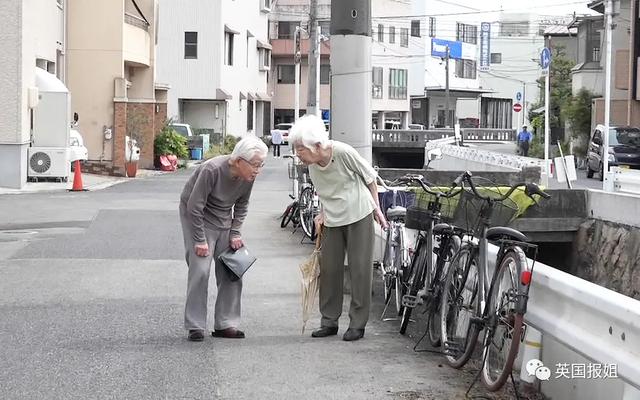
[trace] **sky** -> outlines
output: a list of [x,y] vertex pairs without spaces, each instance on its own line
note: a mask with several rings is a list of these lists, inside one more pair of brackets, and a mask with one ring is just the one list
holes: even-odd
[[533,1],[529,0],[485,0],[473,2],[462,0],[429,0],[432,6],[440,7],[444,10],[451,10],[452,8],[465,9],[470,11],[491,10],[501,10],[515,12],[528,12],[546,15],[559,15],[572,14],[574,11],[579,14],[585,13],[589,13],[589,9],[585,6],[590,2],[583,0],[537,0]]

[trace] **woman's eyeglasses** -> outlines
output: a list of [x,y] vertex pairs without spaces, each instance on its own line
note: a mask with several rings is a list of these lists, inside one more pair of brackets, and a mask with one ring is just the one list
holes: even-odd
[[264,167],[264,162],[254,163],[247,160],[243,158],[241,158],[241,159],[254,169],[260,169]]

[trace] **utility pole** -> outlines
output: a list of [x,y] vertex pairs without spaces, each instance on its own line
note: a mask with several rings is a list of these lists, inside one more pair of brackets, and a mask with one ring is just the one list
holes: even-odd
[[307,104],[307,114],[319,115],[319,102],[317,102],[317,95],[319,92],[319,78],[320,62],[319,41],[317,16],[318,8],[318,0],[310,0],[309,28],[309,41],[308,64],[309,65],[307,83],[308,81]]
[[371,0],[333,0],[331,6],[331,138],[352,145],[367,161],[372,162],[372,134],[371,127],[372,119],[371,108],[372,88],[371,41]]
[[448,45],[446,46],[445,63],[445,128],[450,128],[449,109],[450,94],[449,91],[449,70],[450,50]]
[[301,55],[300,51],[301,33],[301,28],[297,25],[294,32],[294,43],[295,47],[294,52],[294,69],[295,73],[294,96],[294,122],[298,121],[299,115],[299,111],[300,107],[299,103],[300,81],[300,65]]
[[605,93],[604,126],[602,152],[602,164],[603,190],[607,192],[609,184],[608,174],[609,162],[609,142],[610,120],[611,83],[612,47],[612,19],[613,7],[612,0],[607,0],[605,9],[606,25],[606,42],[605,79]]

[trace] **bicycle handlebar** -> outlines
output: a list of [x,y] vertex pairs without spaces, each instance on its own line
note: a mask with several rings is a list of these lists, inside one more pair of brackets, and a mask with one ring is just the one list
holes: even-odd
[[529,197],[533,199],[532,195],[539,195],[545,199],[551,198],[551,196],[540,189],[539,186],[534,183],[529,183],[523,182],[512,185],[506,194],[502,195],[498,198],[494,198],[480,194],[477,189],[471,178],[472,176],[471,172],[466,171],[455,179],[453,185],[456,186],[461,186],[464,182],[468,183],[474,195],[483,200],[501,202],[507,199],[517,188],[524,187],[525,194]]

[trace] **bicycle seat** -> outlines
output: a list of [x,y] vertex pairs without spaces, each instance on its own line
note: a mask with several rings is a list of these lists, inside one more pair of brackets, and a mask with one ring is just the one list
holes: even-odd
[[386,214],[388,219],[392,219],[403,218],[406,216],[406,208],[404,207],[403,207],[398,206],[387,209]]
[[454,228],[450,225],[446,223],[439,223],[433,226],[433,234],[454,234]]

